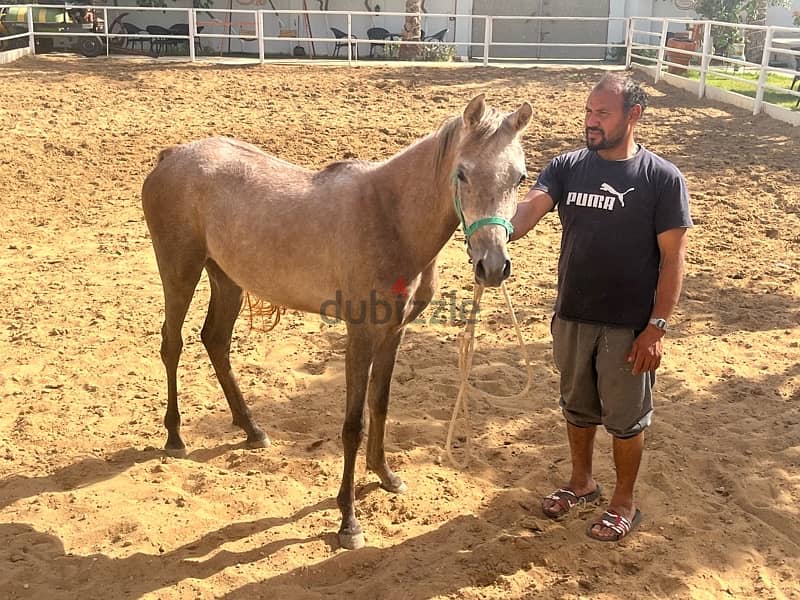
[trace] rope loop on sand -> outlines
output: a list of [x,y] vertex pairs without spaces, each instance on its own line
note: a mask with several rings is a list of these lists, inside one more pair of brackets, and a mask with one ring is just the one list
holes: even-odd
[[[469,412],[469,397],[471,392],[493,399],[517,399],[527,395],[531,387],[533,379],[533,370],[517,319],[512,304],[510,296],[504,281],[502,288],[510,316],[514,325],[517,338],[524,357],[527,371],[527,382],[524,388],[518,393],[508,396],[493,395],[478,388],[469,382],[469,378],[475,350],[475,328],[480,301],[485,287],[476,283],[474,290],[472,310],[461,338],[458,359],[460,382],[459,390],[453,410],[448,430],[446,442],[446,453],[452,464],[456,467],[463,470],[468,466],[471,456],[472,438],[471,422]],[[465,457],[464,461],[460,461],[454,456],[452,443],[455,433],[456,425],[459,419],[459,412],[463,413],[465,435],[466,439],[464,449]]]

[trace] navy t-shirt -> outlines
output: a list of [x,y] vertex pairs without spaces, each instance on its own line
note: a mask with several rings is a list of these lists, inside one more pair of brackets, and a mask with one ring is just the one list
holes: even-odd
[[558,156],[542,171],[534,187],[547,193],[556,204],[562,225],[561,249],[558,267],[558,294],[555,311],[560,318],[643,330],[650,318],[660,268],[660,255],[656,235],[671,229],[692,227],[688,192],[682,173],[671,163],[640,146],[637,153],[627,160],[607,161],[593,151],[582,149]]

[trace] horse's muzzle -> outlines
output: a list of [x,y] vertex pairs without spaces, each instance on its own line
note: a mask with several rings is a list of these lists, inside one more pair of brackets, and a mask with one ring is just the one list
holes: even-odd
[[491,254],[476,261],[474,270],[476,282],[487,287],[496,287],[501,285],[511,274],[511,260],[501,255],[495,255]]

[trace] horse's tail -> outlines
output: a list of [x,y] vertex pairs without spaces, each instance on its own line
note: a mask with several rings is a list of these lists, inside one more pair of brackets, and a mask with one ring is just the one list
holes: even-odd
[[164,177],[166,172],[170,170],[163,165],[164,160],[173,155],[179,148],[179,146],[171,146],[160,151],[157,156],[156,164],[144,180],[141,195],[143,207],[147,218],[150,212],[155,211],[154,207],[162,202],[164,194],[174,192],[175,185],[164,186]]
[[171,146],[159,152],[157,159],[157,163],[161,163],[164,159],[174,152],[178,147],[176,146]]

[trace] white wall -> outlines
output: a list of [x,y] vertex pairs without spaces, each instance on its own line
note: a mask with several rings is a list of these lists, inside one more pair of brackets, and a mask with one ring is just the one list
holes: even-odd
[[[624,42],[625,40],[625,21],[610,21],[608,29],[608,39],[611,43]],[[627,17],[626,11],[627,7],[627,0],[610,0],[609,5],[609,17]]]
[[800,0],[794,0],[792,4],[792,9],[787,9],[780,7],[768,7],[767,18],[767,24],[771,25],[789,27],[794,27],[792,19],[792,11],[800,11]]
[[[691,19],[696,17],[695,11],[678,9],[672,1],[656,0],[611,0],[610,7],[610,16],[669,18]],[[609,26],[609,41],[614,42],[618,40],[624,40],[624,28],[622,23],[611,22]],[[661,33],[661,23],[653,22],[648,25],[645,21],[636,21],[636,29]],[[651,36],[640,35],[634,38],[636,42],[643,43],[658,44],[658,38]],[[667,30],[677,32],[685,30],[685,24],[671,23]]]

